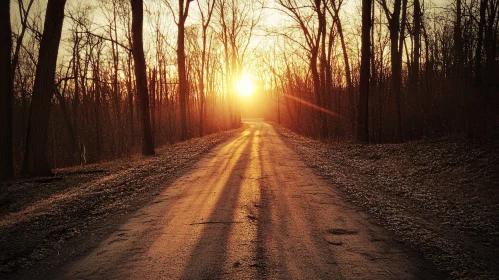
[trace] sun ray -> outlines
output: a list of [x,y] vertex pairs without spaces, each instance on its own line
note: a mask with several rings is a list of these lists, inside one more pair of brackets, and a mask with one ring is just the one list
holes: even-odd
[[252,80],[249,76],[245,75],[243,75],[236,83],[236,90],[239,94],[239,95],[243,97],[247,97],[251,95],[254,92],[255,88],[254,84]]

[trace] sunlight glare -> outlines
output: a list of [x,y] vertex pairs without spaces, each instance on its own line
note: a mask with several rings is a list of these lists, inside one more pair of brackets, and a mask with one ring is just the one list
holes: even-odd
[[247,97],[251,95],[255,89],[255,88],[254,84],[251,78],[247,76],[243,76],[237,81],[236,85],[236,89],[240,96],[245,97]]

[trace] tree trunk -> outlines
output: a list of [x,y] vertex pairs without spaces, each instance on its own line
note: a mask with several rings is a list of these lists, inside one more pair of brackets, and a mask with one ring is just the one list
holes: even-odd
[[148,91],[147,84],[146,67],[143,48],[143,38],[142,34],[143,30],[143,0],[131,0],[132,14],[132,40],[133,44],[132,49],[134,59],[136,80],[140,106],[140,112],[142,124],[142,155],[152,155],[155,153],[151,130]]
[[470,105],[468,112],[469,123],[468,132],[471,137],[479,137],[482,131],[481,122],[483,112],[480,111],[482,106],[481,105],[483,92],[482,77],[482,54],[484,31],[486,20],[487,0],[480,0],[480,8],[479,30],[477,36],[477,42],[475,56],[475,66],[474,89],[473,93],[470,97]]
[[499,3],[497,2],[490,1],[489,6],[486,10],[488,15],[487,17],[487,21],[484,27],[484,45],[486,62],[485,81],[486,87],[484,93],[484,98],[485,106],[489,102],[487,97],[491,90],[494,90],[494,86],[498,86],[497,79],[496,67],[498,54],[496,50],[499,37],[497,30],[499,23]]
[[239,127],[240,123],[240,112],[238,104],[239,104],[239,97],[236,92],[234,85],[236,80],[235,77],[239,77],[241,73],[240,74],[241,69],[238,69],[237,64],[237,52],[235,43],[231,40],[233,40],[232,34],[230,43],[231,49],[230,61],[232,73],[230,81],[230,93],[232,96],[232,101],[231,105],[233,109],[234,114],[231,120],[231,127],[234,128]]
[[[456,20],[454,28],[454,53],[455,75],[456,81],[454,82],[459,82],[460,79],[458,77],[462,73],[458,72],[462,70],[463,59],[462,36],[462,28],[461,24],[462,20],[461,5],[461,0],[457,0],[456,3]],[[416,8],[415,6],[414,10],[416,13]]]
[[187,0],[185,11],[184,8],[184,0],[179,0],[179,16],[178,29],[177,52],[178,73],[179,79],[179,94],[180,108],[181,136],[181,140],[185,140],[188,138],[187,121],[187,102],[188,88],[186,75],[185,52],[185,21],[187,17],[187,13],[190,0]]
[[127,89],[128,111],[130,117],[129,118],[129,128],[130,146],[133,148],[135,145],[134,124],[134,112],[132,83],[132,74],[131,65],[132,55],[129,51],[128,53],[127,66],[128,71],[127,72],[127,78],[126,85]]
[[360,142],[369,142],[368,127],[368,108],[369,92],[370,58],[370,44],[371,12],[371,0],[362,0],[362,13],[361,58],[360,80],[359,91],[359,102],[358,125],[357,137]]
[[401,108],[401,84],[402,74],[401,76],[402,66],[401,52],[399,49],[399,42],[400,20],[401,4],[401,0],[395,0],[394,5],[394,11],[389,22],[390,35],[391,47],[391,59],[392,75],[391,90],[393,95],[395,99],[395,130],[394,141],[399,143],[402,139]]
[[481,0],[480,3],[480,11],[479,30],[477,36],[477,42],[475,58],[475,80],[474,82],[476,87],[480,87],[481,86],[482,78],[482,73],[481,68],[482,58],[483,36],[486,19],[487,0]]
[[4,42],[0,46],[0,133],[2,136],[0,143],[0,181],[13,176],[12,128],[13,90],[13,85],[12,81],[14,78],[11,63],[11,54],[12,42],[10,18],[10,1],[2,1],[0,4],[0,41]]
[[155,136],[156,128],[155,118],[156,102],[156,67],[153,67],[153,70],[149,69],[149,90],[148,94],[149,98],[151,122],[152,129],[151,130],[152,137],[154,143],[156,140],[156,134]]
[[[313,50],[312,50],[310,66],[312,75],[313,84],[315,101],[317,106],[322,107],[322,102],[320,84],[320,76],[319,72],[317,68],[318,64],[317,59],[318,61],[318,50],[317,48]],[[323,119],[323,114],[320,110],[316,110],[317,118],[320,122],[318,126],[322,128],[322,127]],[[323,131],[322,132],[322,129],[318,136],[321,136]]]
[[[79,96],[79,90],[80,92],[79,85],[80,61],[79,56],[80,58],[79,49],[79,37],[77,32],[74,33],[75,39],[73,51],[73,65],[74,87],[74,95],[72,107],[73,119],[73,125],[74,129],[73,134],[74,137],[72,145],[75,147],[72,152],[76,153],[79,148],[78,125],[78,118]],[[81,159],[81,150],[79,150],[79,156]]]
[[67,0],[48,0],[43,35],[41,40],[35,79],[33,89],[32,99],[28,124],[26,147],[24,158],[23,173],[33,175],[47,175],[52,173],[47,163],[47,138],[51,101],[53,92],[56,64],[64,17],[64,7]]
[[421,50],[421,9],[420,5],[419,0],[414,0],[414,13],[413,17],[414,23],[413,22],[414,28],[414,42],[413,61],[411,75],[411,80],[413,88],[413,92],[416,92],[419,82],[420,54]]
[[[346,48],[345,38],[343,33],[341,21],[339,17],[339,7],[334,9],[335,14],[334,15],[334,19],[338,33],[340,37],[340,41],[345,65],[345,71],[348,94],[348,98],[350,107],[351,118],[354,119],[355,117],[355,108],[354,99],[353,84],[351,76],[351,70],[348,56],[348,52]],[[355,124],[354,120],[351,123],[351,133],[354,134]]]
[[203,25],[202,42],[202,47],[201,68],[199,80],[200,107],[199,124],[199,135],[202,136],[204,135],[204,131],[205,109],[205,86],[204,81],[205,71],[206,59],[207,29],[208,25],[204,26]]
[[197,1],[198,7],[201,13],[202,25],[202,44],[201,65],[199,81],[200,108],[199,123],[199,132],[200,136],[203,136],[205,132],[206,112],[207,111],[206,104],[205,76],[208,76],[207,69],[205,69],[207,65],[206,57],[207,53],[207,30],[209,26],[214,9],[215,1],[212,1],[211,6],[207,0],[208,8],[206,18],[199,1]]
[[[329,109],[329,91],[327,83],[327,75],[326,71],[327,67],[326,50],[326,31],[325,4],[322,9],[323,9],[321,13],[319,13],[319,18],[320,24],[322,28],[320,31],[321,44],[320,46],[321,52],[320,50],[321,55],[320,60],[320,78],[321,76],[320,82],[322,101],[322,107],[325,109]],[[329,130],[328,121],[329,117],[326,113],[322,113],[322,128],[321,137],[325,139],[329,137]],[[340,127],[338,123],[336,123],[336,127]],[[339,137],[336,134],[335,137]]]

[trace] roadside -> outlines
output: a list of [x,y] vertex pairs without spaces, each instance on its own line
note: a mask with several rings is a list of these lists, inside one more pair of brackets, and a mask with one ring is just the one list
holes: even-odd
[[[143,157],[139,155],[102,163],[70,168],[56,169],[53,177],[24,178],[0,183],[0,254],[0,278],[13,277],[18,272],[34,265],[43,266],[43,260],[48,257],[61,254],[59,249],[66,243],[77,241],[82,234],[90,232],[103,236],[110,232],[123,216],[141,207],[155,196],[173,179],[181,175],[186,169],[214,147],[232,137],[243,129],[243,128],[213,134],[156,149],[157,155],[150,157]],[[81,252],[76,251],[69,254],[76,255]]]
[[450,274],[454,279],[499,279],[499,141],[478,142],[454,138],[446,138],[417,141],[399,144],[365,145],[353,143],[326,143],[309,139],[298,135],[285,128],[275,125],[276,130],[288,145],[301,155],[306,163],[331,182],[350,201],[361,206],[393,234],[397,240],[406,244],[432,262],[443,272]]
[[[498,190],[499,174],[499,143],[492,141],[479,143],[455,138],[446,138],[418,141],[400,144],[366,145],[351,143],[325,143],[300,136],[282,127],[273,126],[288,146],[297,151],[309,166],[326,179],[348,200],[360,206],[393,234],[396,240],[406,244],[430,261],[443,272],[457,279],[499,279],[499,194]],[[239,129],[198,138],[158,149],[155,157],[136,156],[89,166],[58,169],[54,177],[21,179],[0,184],[0,279],[16,278],[17,273],[29,269],[39,272],[53,270],[68,260],[79,258],[108,238],[133,212],[156,199],[169,183],[183,175],[185,170],[214,147],[240,133],[244,129]],[[281,187],[281,192],[288,193],[291,198],[302,197],[299,201],[305,205],[330,205],[322,203],[332,198],[316,191],[299,194],[294,182],[289,188]],[[328,244],[339,250],[349,249],[346,243],[327,239]],[[265,271],[265,267],[257,263],[248,270]],[[278,145],[270,137],[270,149],[275,153]],[[266,196],[272,197],[271,193],[262,196],[261,209],[265,209]],[[242,215],[257,225],[255,215]],[[311,210],[305,217],[318,215]],[[237,269],[241,269],[239,262],[233,262]],[[273,155],[270,160],[281,161]],[[263,229],[271,225],[261,223]],[[280,232],[277,228],[268,232]],[[300,179],[284,178],[291,181]],[[302,228],[294,225],[291,229]],[[234,224],[241,227],[246,224]],[[281,186],[282,182],[273,185]]]
[[[412,250],[395,242],[390,234],[357,206],[345,201],[336,188],[315,173],[279,136],[271,125],[259,121],[247,122],[247,129],[217,146],[172,181],[142,207],[118,219],[97,224],[105,228],[112,224],[118,224],[108,235],[95,237],[102,229],[90,229],[78,237],[63,246],[59,255],[54,255],[17,275],[18,279],[247,279],[363,279],[367,280],[390,279],[445,279],[445,275],[438,273],[435,268]],[[74,251],[82,252],[75,256]]]

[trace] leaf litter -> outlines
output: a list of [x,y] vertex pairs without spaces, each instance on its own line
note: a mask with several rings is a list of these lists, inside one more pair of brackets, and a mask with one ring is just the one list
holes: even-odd
[[65,243],[85,233],[89,227],[105,223],[138,209],[150,201],[176,177],[214,147],[240,132],[243,128],[216,133],[156,149],[156,155],[148,157],[137,155],[107,162],[53,170],[55,175],[51,177],[21,178],[0,183],[1,192],[0,197],[0,278],[14,277],[18,273],[51,255],[58,254]]
[[333,186],[340,190],[346,199],[360,206],[390,231],[397,240],[420,252],[424,258],[432,262],[451,279],[499,279],[499,141],[492,139],[477,141],[454,136],[431,139],[426,139],[399,144],[365,144],[338,142],[322,142],[301,136],[283,127],[275,125],[276,130],[282,137],[286,143],[302,156],[306,163],[331,182]]

